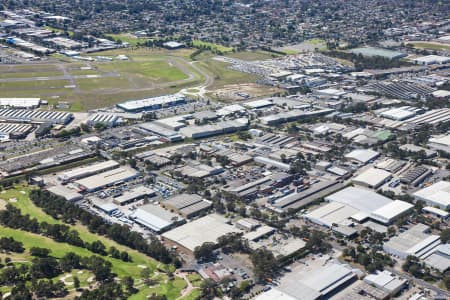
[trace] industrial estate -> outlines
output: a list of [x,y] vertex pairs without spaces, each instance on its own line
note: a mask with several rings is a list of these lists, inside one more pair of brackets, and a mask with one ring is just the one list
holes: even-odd
[[446,1],[321,1],[83,1],[4,1],[0,1],[0,292],[1,299],[138,299],[163,300],[224,299],[269,300],[450,299],[450,3]]

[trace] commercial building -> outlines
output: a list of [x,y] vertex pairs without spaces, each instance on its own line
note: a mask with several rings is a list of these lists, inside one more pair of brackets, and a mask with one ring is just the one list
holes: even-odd
[[191,218],[196,216],[208,209],[212,206],[212,202],[204,199],[200,196],[196,194],[187,194],[183,194],[177,195],[164,201],[160,203],[162,207],[166,209],[176,213],[186,218]]
[[68,124],[73,118],[73,114],[71,113],[55,111],[30,110],[28,109],[0,109],[0,120],[13,122],[30,123],[44,123],[48,122],[54,124]]
[[386,291],[392,296],[396,295],[400,291],[407,286],[407,280],[403,278],[397,276],[388,271],[384,270],[385,271],[379,271],[375,274],[371,274],[365,277],[364,280],[367,284],[372,285],[376,287]]
[[352,179],[352,182],[359,185],[368,187],[376,189],[388,181],[392,178],[392,174],[389,172],[381,169],[375,168],[370,168],[361,173],[356,177]]
[[119,119],[118,115],[112,114],[102,113],[98,113],[89,117],[88,121],[87,119],[87,124],[90,126],[94,126],[97,124],[102,124],[108,127],[112,127],[116,125],[118,123]]
[[152,197],[156,195],[156,193],[154,190],[144,186],[139,186],[135,187],[130,190],[123,192],[123,194],[113,199],[113,203],[119,205],[125,205],[136,201],[146,197]]
[[0,107],[2,108],[6,108],[27,109],[32,109],[37,108],[40,106],[41,100],[40,98],[0,98]]
[[357,276],[349,266],[335,263],[327,263],[312,269],[300,271],[295,271],[288,273],[280,280],[280,285],[276,288],[296,299],[308,300],[327,299],[333,294],[354,282],[357,278]]
[[245,118],[241,118],[239,119],[219,122],[214,124],[200,126],[196,125],[185,127],[180,129],[180,133],[186,137],[196,139],[209,137],[222,134],[226,134],[235,132],[239,130],[246,129],[248,126],[249,121]]
[[139,172],[131,168],[127,167],[122,167],[111,170],[75,181],[75,184],[79,186],[83,190],[89,192],[93,192],[105,187],[109,186],[130,180],[135,178],[139,176]]
[[448,153],[450,153],[450,134],[446,134],[446,135],[437,136],[430,138],[428,143],[427,145],[432,149],[438,151],[442,151]]
[[390,59],[397,59],[402,58],[407,56],[407,54],[405,53],[380,48],[370,47],[364,47],[362,48],[356,48],[351,50],[351,53],[359,55],[360,54],[367,57],[374,57],[379,56]]
[[195,220],[173,229],[163,234],[162,236],[166,241],[171,242],[191,252],[192,253],[196,247],[201,246],[203,243],[208,242],[216,243],[218,238],[229,233],[240,232],[240,230],[233,226],[228,224],[225,218],[216,214],[211,214]]
[[450,182],[446,181],[440,181],[418,191],[413,194],[416,200],[424,201],[427,205],[432,206],[437,206],[442,209],[446,210],[450,209]]
[[441,244],[439,235],[433,235],[426,233],[429,231],[429,227],[425,225],[421,224],[417,224],[405,232],[401,233],[397,236],[392,237],[389,241],[384,243],[383,248],[385,252],[403,259],[410,255],[412,255],[422,259],[427,257],[433,253],[435,248]]
[[138,208],[130,217],[138,224],[147,228],[156,233],[160,233],[169,229],[183,222],[184,220],[176,214],[170,212],[162,208],[158,205],[152,204],[148,204]]
[[124,110],[128,112],[136,112],[157,110],[166,107],[170,107],[187,103],[187,98],[180,94],[175,94],[173,95],[166,95],[157,97],[138,100],[133,100],[120,103],[116,105],[119,108]]
[[380,154],[379,152],[369,149],[357,149],[349,153],[344,156],[346,160],[360,164],[366,164],[371,161],[377,158]]
[[416,58],[412,61],[417,64],[424,65],[441,64],[445,64],[449,62],[450,62],[450,57],[435,55],[426,55],[428,56],[424,56]]
[[57,178],[63,182],[67,182],[79,179],[86,177],[103,172],[114,169],[120,166],[120,164],[113,160],[109,160],[100,162],[85,166],[83,166],[66,171],[62,172],[63,173],[58,174]]
[[79,200],[83,199],[83,195],[79,194],[79,193],[68,188],[64,186],[56,185],[57,186],[49,187],[47,190],[52,193],[56,195],[60,196],[64,198],[68,201],[74,202]]

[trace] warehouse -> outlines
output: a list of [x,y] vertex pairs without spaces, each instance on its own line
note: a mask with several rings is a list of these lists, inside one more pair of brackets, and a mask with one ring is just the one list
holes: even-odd
[[54,194],[62,197],[69,201],[73,202],[81,200],[83,197],[84,196],[64,186],[56,185],[58,186],[54,186],[47,189],[50,192]]
[[39,107],[41,102],[41,98],[0,98],[0,107],[3,108],[7,108],[26,109],[34,109]]
[[429,176],[432,172],[431,170],[424,166],[420,165],[419,166],[411,168],[404,173],[399,178],[401,182],[409,185],[416,186],[418,185],[425,180],[425,178]]
[[87,125],[90,126],[94,126],[97,124],[102,124],[108,127],[112,127],[118,124],[119,118],[117,115],[111,114],[102,113],[98,113],[89,117],[87,121]]
[[155,134],[164,138],[171,142],[174,142],[183,140],[183,139],[182,135],[175,131],[164,127],[154,122],[150,122],[146,123],[143,123],[135,126],[138,128],[150,133]]
[[398,277],[390,272],[386,270],[382,271],[379,271],[375,274],[371,274],[365,277],[363,281],[370,285],[371,285],[386,291],[392,296],[396,295],[400,291],[407,286],[407,280],[403,278]]
[[373,57],[380,56],[389,59],[397,59],[402,58],[407,56],[407,54],[405,53],[380,48],[370,47],[364,47],[362,48],[356,48],[351,50],[351,53],[359,55],[360,54],[367,57]]
[[200,218],[164,233],[162,236],[166,241],[172,242],[181,247],[193,253],[196,247],[201,246],[203,243],[208,242],[216,243],[218,238],[229,233],[240,232],[240,230],[231,225],[227,224],[227,220],[221,216],[216,214],[212,214]]
[[32,131],[33,127],[33,126],[28,124],[6,123],[0,123],[0,139],[2,140],[17,139],[24,138]]
[[259,156],[255,157],[254,156],[254,161],[257,163],[278,168],[284,171],[289,171],[290,169],[290,165],[265,157]]
[[325,197],[325,200],[329,202],[336,202],[352,206],[360,211],[364,212],[368,215],[380,208],[392,202],[392,200],[377,193],[367,189],[356,187],[348,187],[344,189]]
[[238,104],[234,104],[230,105],[223,107],[220,109],[216,111],[216,114],[220,116],[226,116],[237,113],[241,114],[246,112],[246,109],[242,106]]
[[395,173],[400,170],[405,166],[406,162],[399,160],[391,158],[387,158],[383,160],[375,165],[375,168],[381,169],[387,171],[391,173]]
[[157,97],[138,100],[133,100],[120,103],[116,105],[119,108],[124,110],[128,112],[137,112],[157,110],[162,108],[175,106],[187,103],[187,99],[185,96],[178,94],[173,95],[165,95]]
[[377,158],[380,154],[376,151],[369,149],[357,149],[345,155],[344,157],[348,160],[352,162],[360,164],[364,164],[364,165]]
[[450,134],[446,134],[446,135],[437,136],[430,138],[428,143],[427,145],[432,149],[438,151],[443,151],[450,154]]
[[294,297],[291,296],[275,288],[272,288],[262,293],[257,296],[256,296],[255,300],[298,300],[298,298]]
[[0,109],[0,119],[6,121],[18,122],[29,123],[43,123],[48,122],[54,124],[67,124],[74,118],[72,113],[53,111],[30,110],[26,109]]
[[113,199],[113,203],[119,205],[124,205],[129,204],[143,198],[156,196],[156,192],[154,190],[144,186],[137,186],[130,190],[123,192],[123,194]]
[[295,110],[288,111],[262,117],[259,119],[262,124],[267,125],[275,125],[284,123],[296,121],[301,119],[322,116],[330,113],[334,111],[334,109],[322,109],[311,111],[305,111],[294,109]]
[[410,203],[398,200],[395,200],[384,206],[374,211],[370,216],[370,218],[383,224],[390,224],[396,219],[409,213],[413,210],[414,205],[410,204]]
[[446,210],[450,209],[450,182],[446,181],[440,181],[428,187],[422,189],[418,191],[413,194],[416,200],[424,201],[427,205],[432,206],[437,206],[442,209]]
[[426,55],[428,56],[424,56],[416,58],[412,61],[417,64],[424,65],[441,64],[445,64],[449,62],[450,62],[450,57],[435,55]]
[[97,174],[103,172],[114,169],[119,167],[119,163],[113,160],[109,160],[100,162],[89,165],[76,168],[60,173],[57,178],[64,183],[74,180]]
[[414,116],[422,110],[419,108],[408,106],[401,106],[403,107],[394,108],[386,110],[380,113],[380,116],[389,119],[393,120],[400,121],[410,118]]
[[412,255],[422,259],[427,257],[433,253],[435,248],[441,244],[439,235],[433,235],[426,233],[429,231],[429,227],[423,224],[417,224],[405,232],[401,233],[397,236],[392,237],[389,241],[384,243],[383,248],[385,252],[402,259],[405,259],[407,256]]
[[238,119],[225,121],[209,125],[205,125],[201,126],[195,125],[186,127],[180,129],[180,133],[186,137],[196,139],[209,137],[222,134],[226,134],[235,132],[239,130],[246,129],[248,126],[249,121],[245,118]]
[[260,99],[262,100],[257,100],[245,103],[244,106],[250,109],[259,109],[268,107],[273,105],[273,101],[272,103],[271,99]]
[[443,244],[445,245],[440,245],[435,248],[432,253],[432,254],[427,257],[426,257],[424,261],[426,265],[435,269],[436,269],[442,273],[446,272],[450,267],[450,244]]
[[441,123],[450,121],[450,109],[448,108],[443,108],[441,109],[434,109],[412,118],[404,122],[406,122],[410,124],[417,125],[422,125],[427,124],[435,126],[441,124]]
[[138,208],[130,217],[138,224],[147,228],[156,233],[160,233],[174,227],[175,226],[182,223],[184,219],[175,214],[168,211],[155,204],[148,204]]
[[306,266],[299,270],[288,273],[280,280],[280,284],[277,288],[286,293],[293,296],[297,299],[308,300],[325,299],[329,299],[331,295],[336,293],[356,280],[357,276],[349,266],[330,262],[319,265],[315,264],[314,268]]
[[378,188],[391,179],[392,177],[391,173],[381,169],[374,168],[372,167],[359,174],[358,176],[352,179],[352,182],[359,185],[367,187],[376,189]]
[[161,202],[161,206],[166,209],[176,213],[186,218],[191,218],[196,216],[200,214],[211,207],[212,203],[209,201],[204,199],[200,196],[196,194],[187,194],[183,194],[177,195],[171,198]]
[[82,189],[88,192],[93,192],[98,190],[104,187],[109,186],[116,184],[136,178],[140,174],[135,170],[128,167],[121,167],[112,170],[88,177],[75,181],[75,183]]

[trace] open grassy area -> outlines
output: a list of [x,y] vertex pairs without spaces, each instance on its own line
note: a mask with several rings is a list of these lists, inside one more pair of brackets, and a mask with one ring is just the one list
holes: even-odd
[[193,40],[193,46],[199,48],[205,48],[209,49],[213,51],[218,51],[223,53],[232,52],[233,50],[232,48],[217,44],[199,40]]
[[133,35],[130,33],[122,33],[118,34],[107,34],[106,36],[116,41],[121,41],[124,43],[128,43],[132,46],[136,46],[139,43],[145,43],[150,38],[143,38],[137,37]]
[[[80,224],[70,226],[78,231],[83,241],[87,242],[100,241],[108,248],[113,246],[122,251],[124,250],[128,252],[132,258],[132,262],[125,262],[108,256],[102,257],[112,263],[112,271],[117,274],[119,278],[132,275],[140,292],[133,296],[129,299],[145,299],[147,295],[154,293],[161,295],[166,295],[167,299],[175,299],[179,297],[181,292],[186,286],[186,282],[181,278],[170,279],[164,274],[156,272],[157,265],[163,269],[167,268],[153,259],[147,256],[129,248],[118,244],[110,239],[90,233],[87,228]],[[51,255],[57,258],[64,256],[68,252],[73,252],[81,256],[90,256],[94,254],[87,249],[70,245],[66,243],[60,243],[46,237],[20,230],[7,228],[0,226],[0,236],[12,237],[16,240],[22,242],[26,250],[24,253],[0,254],[1,258],[9,257],[16,263],[28,263],[32,258],[28,252],[31,247],[44,247],[52,250]],[[55,220],[33,204],[28,196],[30,191],[34,188],[26,185],[18,185],[13,188],[0,192],[0,198],[21,209],[23,214],[28,214],[40,221],[44,221],[50,223],[61,223],[59,220]],[[59,279],[63,278],[66,283],[69,291],[73,282],[73,277],[76,276],[80,279],[81,286],[86,286],[91,283],[92,273],[86,270],[74,270],[69,274],[63,274],[54,279]],[[152,278],[159,282],[155,286],[149,287],[142,284],[140,274],[143,268],[148,268],[154,272]],[[6,292],[10,290],[10,287],[5,287],[0,290]],[[195,284],[198,284],[198,278],[195,278]],[[196,299],[195,298],[184,298],[186,299]]]
[[261,50],[257,50],[255,51],[250,51],[234,52],[226,54],[225,56],[230,57],[236,58],[238,59],[250,61],[261,60],[265,60],[272,59],[272,58],[280,56],[280,55],[270,52]]
[[443,51],[446,50],[450,50],[450,45],[442,43],[436,42],[410,42],[406,44],[414,47],[415,48],[422,49]]

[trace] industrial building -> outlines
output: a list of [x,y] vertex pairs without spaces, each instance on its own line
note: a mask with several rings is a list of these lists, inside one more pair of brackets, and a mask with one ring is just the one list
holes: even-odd
[[187,103],[187,98],[180,94],[175,94],[173,95],[167,95],[156,97],[138,100],[133,100],[120,103],[116,105],[119,108],[124,110],[128,112],[137,112],[157,110],[166,107],[170,107],[179,105]]
[[288,273],[280,280],[280,285],[276,288],[296,299],[308,300],[328,299],[329,297],[355,281],[358,277],[349,266],[335,263],[327,263],[312,269],[299,271],[295,271]]
[[394,51],[386,49],[371,47],[365,47],[361,48],[357,48],[350,50],[351,53],[359,55],[360,54],[367,57],[374,57],[379,56],[390,59],[397,59],[402,58],[407,56],[407,54],[402,52]]
[[352,162],[360,164],[364,164],[364,165],[377,158],[380,154],[379,152],[369,149],[357,149],[349,153],[344,156],[345,158],[346,159]]
[[64,198],[68,201],[74,202],[79,200],[83,199],[83,195],[79,194],[79,193],[68,188],[64,186],[57,185],[55,186],[49,187],[47,190],[52,193],[56,195],[60,196]]
[[185,136],[193,139],[204,138],[222,134],[227,134],[235,132],[247,128],[249,123],[248,119],[244,118],[239,119],[231,120],[208,125],[204,125],[200,126],[196,125],[185,127],[180,129],[180,133]]
[[208,209],[212,206],[212,202],[204,199],[200,196],[196,194],[184,194],[186,193],[178,195],[161,202],[161,206],[166,209],[176,213],[186,218],[191,218],[196,216],[200,214]]
[[349,187],[324,198],[330,203],[320,207],[306,215],[305,218],[317,224],[331,228],[336,226],[344,228],[350,226],[354,222],[362,223],[369,219],[385,225],[390,224],[398,218],[407,214],[412,210],[413,205],[403,201],[397,200],[394,201],[388,198],[366,189],[354,187]]
[[55,111],[43,111],[39,110],[19,109],[0,109],[0,120],[8,122],[35,123],[44,123],[48,122],[54,124],[68,124],[73,118],[73,114],[71,113]]
[[427,257],[426,257],[424,261],[426,265],[435,269],[443,273],[450,269],[450,244],[442,244],[433,249],[433,250],[432,254]]
[[328,114],[334,112],[334,109],[317,109],[319,110],[308,111],[296,110],[292,110],[287,112],[283,112],[267,116],[261,117],[260,122],[265,125],[274,125],[283,124],[283,123],[296,121],[307,118],[320,116]]
[[40,98],[0,98],[0,108],[6,108],[27,109],[32,109],[37,108],[40,106],[41,100]]
[[422,111],[422,109],[416,107],[408,106],[404,106],[395,108],[385,110],[379,114],[382,117],[393,120],[400,121],[410,118],[414,116]]
[[448,108],[444,108],[440,109],[435,109],[428,111],[423,114],[414,117],[405,121],[406,123],[414,125],[424,125],[426,124],[436,126],[442,123],[446,122],[450,120],[450,109]]
[[122,167],[101,173],[75,181],[75,184],[79,186],[83,190],[89,192],[93,192],[105,187],[109,186],[130,180],[135,178],[139,176],[139,172],[131,168],[127,167]]
[[429,227],[423,224],[417,224],[412,227],[408,230],[402,233],[397,236],[392,237],[389,241],[384,243],[383,248],[385,252],[400,258],[404,260],[407,256],[412,255],[417,257],[423,259],[427,257],[433,253],[435,248],[441,244],[440,237],[437,235],[433,235],[426,233],[429,231]]
[[113,203],[119,205],[126,205],[146,197],[151,197],[156,196],[156,192],[154,190],[144,186],[138,186],[136,187],[135,187],[130,190],[123,192],[123,194],[113,199]]
[[94,126],[97,124],[102,124],[108,127],[111,127],[116,126],[120,118],[117,115],[113,114],[101,113],[97,113],[91,116],[90,116],[88,120],[87,121],[87,125],[90,126]]
[[120,166],[120,164],[113,160],[108,160],[106,161],[100,162],[85,166],[83,166],[59,173],[57,177],[61,182],[67,182],[79,179],[93,175],[110,170],[114,169]]
[[403,183],[414,186],[417,186],[425,180],[425,178],[429,176],[432,172],[429,168],[428,168],[424,166],[421,165],[411,168],[402,174],[399,179]]
[[24,138],[33,130],[33,126],[28,124],[8,123],[0,123],[0,140],[19,139]]
[[416,200],[420,200],[425,202],[428,206],[437,206],[442,209],[446,210],[450,209],[450,182],[446,181],[440,181],[422,189],[418,191],[413,194]]
[[162,236],[167,242],[171,242],[180,247],[193,253],[196,247],[201,246],[203,243],[208,242],[216,243],[218,238],[229,233],[240,232],[240,230],[233,226],[228,224],[225,218],[216,214],[211,214],[195,220],[173,229],[163,234]]
[[445,64],[450,62],[450,57],[435,55],[426,55],[428,56],[424,56],[413,59],[414,63],[422,65],[444,64]]
[[138,208],[135,212],[133,212],[130,216],[136,223],[147,228],[156,233],[160,233],[169,229],[175,226],[184,222],[184,219],[175,214],[168,211],[155,204],[148,204]]
[[375,168],[374,169],[373,167],[366,170],[361,173],[356,177],[352,179],[352,182],[359,185],[371,188],[377,189],[392,178],[392,174],[389,172],[381,169]]
[[257,156],[253,158],[255,162],[261,164],[274,167],[284,171],[289,171],[290,169],[290,165],[265,157],[261,156]]
[[430,138],[427,145],[432,149],[438,151],[442,151],[450,154],[450,134],[446,134],[446,135],[437,136]]
[[149,123],[144,123],[136,125],[136,128],[141,129],[147,133],[151,133],[160,136],[165,139],[166,139],[170,142],[175,142],[183,140],[183,136],[179,133],[175,131],[162,126],[160,124],[153,122],[147,122]]
[[372,285],[389,293],[389,295],[394,296],[404,288],[407,286],[407,280],[399,277],[386,270],[382,271],[379,271],[375,274],[371,274],[365,277],[364,280],[367,284]]
[[216,111],[216,114],[219,116],[226,116],[238,113],[241,114],[246,112],[246,109],[242,106],[238,104],[233,104],[221,108]]

